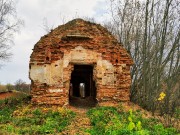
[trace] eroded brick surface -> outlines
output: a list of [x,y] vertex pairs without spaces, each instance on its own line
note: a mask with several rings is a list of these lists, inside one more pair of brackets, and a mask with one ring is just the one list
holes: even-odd
[[129,101],[129,91],[131,82],[130,71],[130,67],[133,63],[133,62],[128,53],[108,31],[100,25],[88,22],[81,19],[76,19],[71,21],[64,25],[59,26],[48,34],[42,37],[37,43],[34,47],[33,52],[30,58],[30,65],[29,76],[32,82],[31,86],[32,102],[36,103],[45,104],[57,104],[62,105],[69,104],[69,93],[71,74],[75,65],[93,65],[93,80],[95,81],[96,89],[96,98],[98,102],[109,101]]

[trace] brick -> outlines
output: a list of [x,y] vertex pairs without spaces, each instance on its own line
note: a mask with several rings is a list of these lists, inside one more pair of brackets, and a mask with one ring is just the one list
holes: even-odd
[[61,106],[69,103],[69,91],[71,78],[71,74],[74,69],[74,65],[89,65],[93,66],[93,79],[96,85],[96,98],[98,102],[110,101],[114,102],[123,101],[129,101],[129,97],[130,93],[129,91],[131,83],[130,72],[130,66],[133,65],[133,61],[128,53],[122,46],[107,30],[107,29],[98,24],[88,22],[81,19],[74,19],[66,24],[59,26],[53,30],[48,34],[42,37],[35,45],[32,53],[30,57],[30,63],[29,76],[32,81],[31,88],[32,102],[38,104],[57,104]]

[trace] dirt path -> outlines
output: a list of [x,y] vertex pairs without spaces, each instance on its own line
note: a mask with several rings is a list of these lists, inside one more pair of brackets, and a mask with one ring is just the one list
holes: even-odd
[[[89,134],[84,131],[91,128],[90,120],[87,116],[86,114],[89,109],[87,108],[81,108],[78,106],[79,107],[68,106],[70,107],[66,107],[76,113],[76,117],[74,118],[70,124],[66,129],[66,130],[61,133],[61,135],[91,135]],[[123,103],[122,105],[122,109],[125,109],[127,112],[131,107],[134,111],[135,110],[139,109],[139,107],[134,105],[134,107],[132,104],[128,103]],[[111,106],[118,107],[119,105],[120,104],[116,104],[108,102],[107,103],[101,104],[99,105],[102,106]]]
[[75,134],[82,135],[90,135],[87,133],[85,133],[85,130],[90,128],[91,127],[90,123],[90,119],[87,117],[86,112],[89,110],[85,108],[77,108],[71,107],[70,109],[76,113],[76,117],[74,119],[64,132],[61,133],[64,135],[77,135]]

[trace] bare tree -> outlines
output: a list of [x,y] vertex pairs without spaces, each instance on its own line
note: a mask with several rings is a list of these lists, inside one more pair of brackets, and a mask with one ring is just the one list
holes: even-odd
[[48,21],[46,17],[44,18],[43,19],[43,23],[42,27],[45,32],[47,33],[51,32],[54,28],[54,26],[52,24],[51,27],[48,23]]
[[108,23],[108,28],[115,34],[118,39],[130,53],[135,63],[132,68],[131,72],[133,83],[131,89],[131,100],[147,108],[154,112],[157,109],[158,103],[157,99],[160,93],[163,92],[167,95],[164,100],[164,113],[168,113],[172,111],[173,106],[178,106],[177,102],[180,95],[179,83],[180,77],[180,23],[180,0],[148,0],[144,1],[138,0],[111,0],[111,6],[112,22]]
[[23,91],[23,87],[21,87],[25,84],[26,84],[23,80],[19,79],[14,83],[15,85],[15,89],[18,91]]
[[15,4],[13,1],[14,0],[0,0],[0,60],[3,61],[9,59],[12,54],[9,50],[10,50],[10,48],[13,43],[13,37],[14,33],[18,32],[20,27],[23,23],[23,21],[17,18]]

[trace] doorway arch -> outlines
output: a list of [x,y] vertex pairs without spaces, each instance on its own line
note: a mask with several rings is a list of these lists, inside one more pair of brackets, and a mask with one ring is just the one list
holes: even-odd
[[74,68],[74,69],[71,74],[70,86],[69,93],[69,101],[70,105],[79,106],[95,106],[96,102],[96,90],[95,81],[93,79],[93,65],[76,65],[75,63]]

